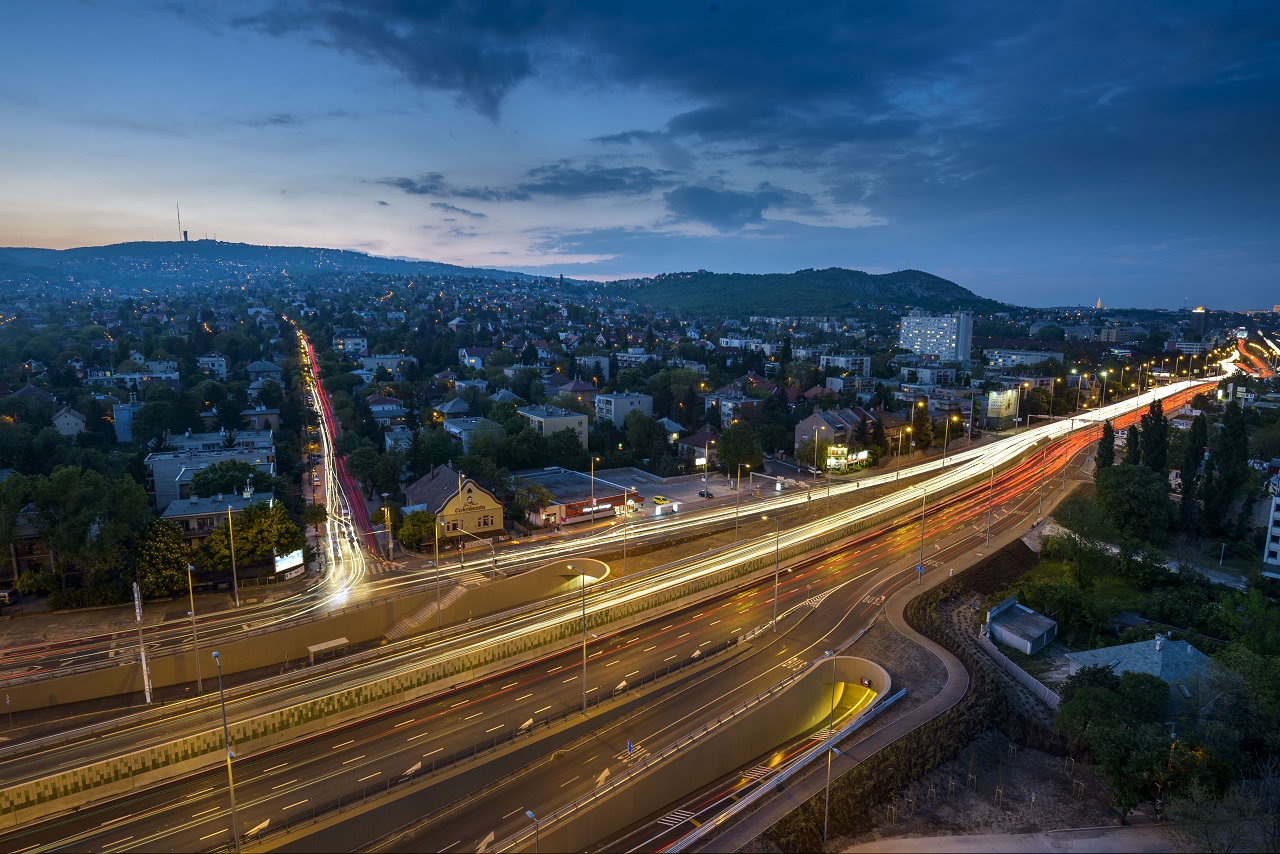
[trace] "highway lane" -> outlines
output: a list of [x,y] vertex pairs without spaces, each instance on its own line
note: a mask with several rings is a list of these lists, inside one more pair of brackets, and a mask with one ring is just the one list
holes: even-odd
[[[1024,476],[1034,476],[1025,474],[1025,470],[1027,470],[1027,466],[1024,465],[1023,470],[1024,468]],[[774,538],[765,538],[765,540],[771,540]],[[95,745],[95,750],[97,747],[97,745]],[[943,519],[945,519],[945,516],[943,516]],[[806,593],[808,593],[808,590],[806,590]],[[1080,440],[1084,440],[1082,439],[1077,439]],[[611,593],[611,595],[615,595],[613,594]],[[319,690],[323,690],[325,689],[321,689]],[[648,580],[647,578],[646,580]],[[790,595],[789,593],[788,595]],[[590,597],[589,598],[590,600]],[[207,718],[206,719],[207,721]]]
[[[246,700],[233,700],[233,717],[247,716],[255,708],[259,710],[280,705],[283,699],[301,693],[313,696],[342,684],[353,684],[370,677],[375,668],[383,675],[402,665],[405,655],[419,659],[425,646],[416,642],[409,646],[397,644],[383,662],[365,669],[354,667],[349,672],[303,680],[302,684],[258,691]],[[767,554],[774,538],[768,537],[744,544],[726,554],[645,575],[638,584],[634,578],[599,595],[589,594],[589,610],[594,610],[622,596],[644,596],[657,585],[683,579],[696,572],[714,571],[717,566],[754,554]],[[871,501],[868,506],[803,525],[782,534],[782,543],[797,542],[840,523],[841,518],[881,506],[912,501],[899,497]],[[509,635],[517,634],[555,610],[557,602],[531,606],[523,622],[502,615],[499,620],[512,626]],[[175,726],[184,722],[170,718],[165,725],[172,732],[190,731],[208,719],[207,706],[203,713],[196,712],[193,719],[185,720],[186,730]],[[454,649],[471,641],[483,644],[484,632],[470,632],[455,639],[458,643],[445,645]],[[109,739],[93,743],[94,755],[106,755],[111,743]],[[26,772],[33,776],[38,775],[41,767],[37,764]],[[86,752],[81,758],[86,760],[91,757]],[[21,775],[15,779],[28,779]]]
[[[359,492],[332,451],[336,428],[324,389],[312,386],[316,408],[321,417],[325,484],[331,515],[326,539],[331,577],[311,590],[287,599],[231,611],[198,615],[200,638],[209,645],[248,630],[287,627],[291,622],[314,618],[333,610],[392,595],[424,589],[436,583],[435,573],[407,573],[400,577],[370,576],[367,557],[356,543],[372,540]],[[84,640],[0,650],[5,669],[0,674],[0,689],[7,679],[21,679],[50,670],[118,665],[137,657],[136,634],[123,632]],[[1105,417],[1116,419],[1119,427],[1127,420],[1122,411],[1148,401],[1157,393],[1183,401],[1198,384],[1187,382],[1150,392],[1071,419],[1024,430],[1020,436],[989,446],[974,447],[948,455],[946,469],[960,470],[1008,447],[1024,445],[1028,437],[1061,435],[1077,424],[1099,423]],[[497,565],[510,573],[550,561],[620,549],[625,535],[621,523],[572,539],[525,543],[498,556]],[[706,507],[672,516],[627,519],[625,538],[633,547],[662,540],[670,536],[674,527],[685,533],[724,527],[743,511],[728,503],[722,507]],[[151,655],[191,649],[190,620],[178,618],[143,630]],[[831,494],[839,497],[867,488],[896,482],[904,473],[910,478],[943,470],[943,460],[931,460],[905,469],[827,485]],[[809,504],[816,490],[805,488],[758,499],[750,509],[755,512],[778,513]],[[457,563],[439,567],[440,583],[446,585],[465,570]],[[823,499],[828,490],[819,485],[815,495]]]
[[[237,792],[242,808],[242,830],[343,791],[400,773],[412,764],[406,745],[422,746],[421,761],[447,750],[436,741],[448,739],[450,749],[479,740],[495,728],[514,726],[553,707],[570,707],[581,695],[580,652],[575,650],[530,666],[498,686],[478,686],[421,705],[355,727],[237,763]],[[771,579],[765,579],[752,589],[725,597],[651,627],[648,636],[635,631],[600,639],[589,646],[589,691],[612,691],[615,676],[630,677],[770,619],[772,612]],[[188,850],[188,845],[206,846],[217,837],[201,840],[225,814],[208,788],[220,792],[221,768],[179,784],[166,786],[141,801],[131,798],[125,813],[83,809],[74,819],[51,822],[42,832],[75,835],[74,847],[86,842],[109,851],[113,842],[128,834],[127,847],[140,850]],[[783,612],[795,608],[808,619],[816,611],[803,603],[814,598],[814,585],[850,574],[847,562],[831,557],[782,574],[779,602]],[[878,562],[887,558],[886,549],[910,552],[916,541],[914,524],[908,523],[861,552],[860,561]],[[930,529],[943,533],[954,529],[959,510],[948,508],[927,519]],[[169,831],[117,834],[125,823],[133,831],[141,817],[167,824]],[[866,613],[875,608],[874,586],[853,591]],[[5,847],[16,850],[37,836],[2,840]],[[688,722],[688,715],[649,737],[654,740]],[[310,783],[306,790],[289,776],[277,777],[288,769]],[[335,767],[328,771],[312,770],[331,755]],[[502,713],[483,710],[483,701],[500,704]],[[155,839],[159,846],[149,849],[152,835],[169,832]],[[769,668],[788,666],[791,656]],[[1022,473],[1021,488],[1026,488],[1028,474]],[[724,701],[733,706],[733,694]]]
[[[915,564],[919,554],[919,522],[914,520],[865,538],[833,555],[811,561],[782,576],[783,608],[793,612],[778,634],[765,633],[753,641],[752,655],[737,659],[632,719],[607,728],[567,755],[505,782],[476,802],[437,819],[392,847],[401,851],[474,851],[491,831],[499,841],[529,827],[526,808],[545,820],[557,809],[590,792],[605,769],[615,774],[626,768],[626,741],[636,744],[642,756],[657,751],[707,721],[725,713],[867,626],[884,601],[896,590],[916,582]],[[926,518],[926,551],[935,571],[959,557],[983,551],[986,535],[987,490],[977,489]],[[993,530],[1030,527],[1039,500],[1039,461],[1028,461],[1018,473],[995,480]],[[728,599],[726,611],[745,609],[767,619],[773,606],[769,580]],[[657,818],[667,818],[677,806],[695,813],[705,807],[705,798],[692,798],[698,809],[691,809],[673,780],[673,805]],[[688,818],[661,829],[670,836],[691,829]],[[1055,456],[1047,472],[1057,476],[1070,451]],[[743,770],[770,764],[770,746],[762,746],[762,756]],[[1051,480],[1046,489],[1061,490],[1061,480]]]

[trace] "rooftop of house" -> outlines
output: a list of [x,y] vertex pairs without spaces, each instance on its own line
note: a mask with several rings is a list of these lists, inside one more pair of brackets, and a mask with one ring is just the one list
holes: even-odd
[[1172,641],[1157,635],[1157,638],[1139,642],[1068,654],[1064,657],[1082,667],[1098,665],[1111,667],[1116,673],[1129,672],[1145,673],[1156,676],[1173,685],[1184,684],[1202,672],[1210,663],[1210,658],[1185,641]]

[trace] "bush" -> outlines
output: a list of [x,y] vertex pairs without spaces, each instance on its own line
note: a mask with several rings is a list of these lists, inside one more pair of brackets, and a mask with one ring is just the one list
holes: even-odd
[[66,590],[55,590],[50,593],[48,602],[51,610],[61,610],[118,605],[131,601],[131,589],[121,581],[110,585],[88,588],[73,588]]

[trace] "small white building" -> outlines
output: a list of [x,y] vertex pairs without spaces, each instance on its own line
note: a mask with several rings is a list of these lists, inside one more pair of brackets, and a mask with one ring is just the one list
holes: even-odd
[[596,416],[599,421],[610,421],[619,427],[623,426],[626,416],[633,411],[640,411],[647,416],[652,417],[653,397],[647,394],[632,392],[600,394],[595,396],[594,404]]

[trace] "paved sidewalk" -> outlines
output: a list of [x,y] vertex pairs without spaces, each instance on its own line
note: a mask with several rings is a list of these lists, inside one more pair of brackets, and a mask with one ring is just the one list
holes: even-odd
[[[885,604],[885,614],[895,630],[934,654],[946,668],[947,680],[942,690],[927,702],[843,749],[831,765],[834,780],[902,736],[936,717],[960,701],[968,687],[968,673],[959,661],[942,647],[917,632],[906,623],[903,615],[906,605],[919,594],[940,584],[950,576],[939,570],[925,574],[923,585],[911,584],[894,594]],[[772,798],[724,832],[711,839],[699,851],[738,851],[825,788],[825,763],[814,763],[808,774],[795,780],[784,792]],[[993,538],[990,548],[983,549],[983,558],[1028,534],[1028,528],[1019,527]],[[1057,489],[1046,502],[1046,516],[1070,490]],[[963,567],[971,566],[982,559],[975,554]],[[921,850],[918,841],[915,846],[896,850]],[[849,651],[856,654],[856,646]],[[976,848],[960,850],[985,850]]]
[[1107,854],[1121,850],[1129,854],[1163,854],[1180,850],[1167,835],[1163,826],[1126,826],[1074,829],[1027,834],[986,834],[926,837],[899,837],[858,844],[842,850],[847,854],[880,854],[884,852],[913,852],[927,851],[933,854],[986,854],[1015,854],[1041,852],[1077,852],[1081,854]]

